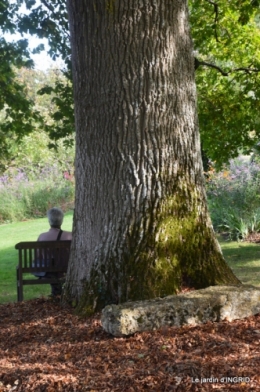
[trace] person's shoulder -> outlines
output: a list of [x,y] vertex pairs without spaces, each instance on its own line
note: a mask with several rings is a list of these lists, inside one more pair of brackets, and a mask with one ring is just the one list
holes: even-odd
[[65,240],[71,240],[72,238],[72,232],[64,231],[63,231],[62,235],[62,239]]
[[45,233],[41,233],[38,237],[37,241],[44,241],[46,239],[46,235],[48,235],[48,232],[43,232]]

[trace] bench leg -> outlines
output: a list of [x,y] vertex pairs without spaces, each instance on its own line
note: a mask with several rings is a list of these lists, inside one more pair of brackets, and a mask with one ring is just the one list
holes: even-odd
[[17,301],[19,302],[23,301],[23,289],[22,278],[20,278],[19,269],[17,269]]

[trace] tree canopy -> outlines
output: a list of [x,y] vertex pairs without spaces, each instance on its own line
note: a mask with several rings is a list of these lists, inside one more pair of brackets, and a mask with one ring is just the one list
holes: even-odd
[[[73,142],[74,119],[73,112],[73,105],[71,81],[71,73],[68,58],[68,48],[63,42],[68,43],[67,27],[62,24],[62,16],[66,6],[61,2],[59,14],[52,13],[52,17],[57,21],[50,20],[51,11],[42,5],[32,8],[36,3],[35,1],[9,1],[5,0],[0,2],[0,106],[0,146],[1,156],[0,167],[3,171],[13,156],[15,143],[20,143],[23,137],[38,129],[47,132],[53,141],[49,146],[56,147],[59,139],[63,138],[65,144],[70,146]],[[32,70],[34,66],[28,44],[28,40],[23,37],[24,33],[36,34],[40,38],[48,36],[49,54],[52,58],[61,55],[67,67],[64,71],[64,77],[56,78],[56,83],[50,83],[50,78],[46,75],[47,87],[43,83],[39,83],[38,94],[43,95],[47,93],[52,97],[52,107],[56,110],[50,110],[49,115],[53,121],[46,121],[46,117],[38,104],[40,98],[36,99],[29,91],[32,87],[30,83],[34,84],[33,89],[36,94],[37,72],[31,71],[31,80],[35,76],[36,82],[22,77],[26,74],[25,70]],[[25,3],[31,15],[21,13],[20,6]],[[10,41],[10,34],[21,33],[21,39]],[[33,53],[38,53],[45,48],[42,44],[33,49]],[[50,10],[54,10],[53,2]]]
[[[198,95],[200,129],[203,149],[209,158],[219,166],[242,151],[249,152],[259,140],[260,128],[259,110],[260,100],[260,61],[259,46],[260,42],[259,21],[259,1],[255,0],[193,0],[189,2],[190,8],[190,19],[194,44],[196,76]],[[12,132],[13,137],[22,136],[32,131],[34,121],[40,119],[26,95],[23,86],[15,79],[15,68],[32,67],[27,40],[22,40],[11,44],[6,42],[4,32],[13,32],[27,33],[48,39],[50,56],[54,59],[59,56],[65,61],[66,67],[64,74],[67,81],[60,81],[54,86],[47,86],[41,89],[40,94],[51,93],[58,108],[53,117],[53,124],[44,126],[44,130],[48,132],[55,143],[59,138],[66,137],[67,143],[72,144],[74,130],[73,111],[72,81],[68,21],[65,0],[55,0],[50,3],[44,0],[39,3],[34,0],[23,0],[11,1],[5,0],[0,2],[0,24],[2,36],[0,40],[1,78],[0,109],[2,109],[1,134],[1,149],[5,148],[5,142]],[[25,4],[29,13],[23,14],[18,10],[21,4]],[[35,51],[44,49],[40,47]]]
[[32,122],[36,115],[33,111],[33,106],[31,101],[27,99],[24,86],[17,81],[15,69],[28,68],[32,67],[33,63],[30,59],[27,40],[21,39],[16,42],[9,43],[5,38],[4,33],[14,33],[17,27],[12,16],[18,11],[18,4],[11,4],[5,0],[0,2],[0,25],[1,29],[0,40],[0,117],[1,124],[0,129],[0,148],[2,157],[8,155],[8,144],[12,138],[20,138],[33,130]]
[[260,129],[259,107],[260,103],[260,60],[259,1],[228,1],[222,0],[216,1],[207,0],[190,2],[191,20],[196,59],[196,79],[197,83],[200,127],[203,146],[209,157],[219,165],[231,158],[237,156],[240,151],[249,152],[255,144],[259,141]]

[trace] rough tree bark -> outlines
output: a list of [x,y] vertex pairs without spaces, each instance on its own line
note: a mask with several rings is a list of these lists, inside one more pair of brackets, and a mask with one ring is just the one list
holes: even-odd
[[76,193],[73,236],[70,265],[65,290],[67,298],[74,299],[82,311],[91,312],[99,309],[108,303],[150,298],[176,293],[184,282],[198,289],[217,284],[240,283],[225,262],[213,232],[207,208],[204,189],[196,106],[196,91],[194,77],[194,59],[188,21],[187,0],[67,0],[71,34],[76,124]]

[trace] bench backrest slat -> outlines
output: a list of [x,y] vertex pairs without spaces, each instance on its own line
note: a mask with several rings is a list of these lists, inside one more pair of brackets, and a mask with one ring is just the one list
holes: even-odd
[[67,269],[70,249],[71,241],[65,240],[67,241],[49,241],[21,242],[15,245],[15,247],[19,252],[19,268],[24,269],[30,269],[34,271],[39,271],[46,270],[46,267],[50,269],[54,267],[63,269]]
[[32,249],[57,248],[68,248],[66,247],[70,246],[71,242],[70,240],[61,240],[59,241],[34,241],[24,242],[20,242],[15,245],[15,249]]

